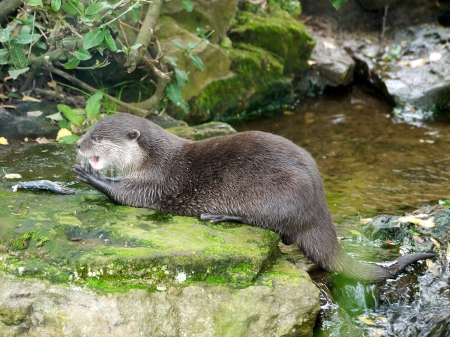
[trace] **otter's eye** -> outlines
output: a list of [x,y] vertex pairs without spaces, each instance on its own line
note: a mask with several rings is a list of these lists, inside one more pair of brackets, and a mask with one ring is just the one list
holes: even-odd
[[97,137],[92,137],[92,140],[95,142],[99,141],[100,137],[96,136]]

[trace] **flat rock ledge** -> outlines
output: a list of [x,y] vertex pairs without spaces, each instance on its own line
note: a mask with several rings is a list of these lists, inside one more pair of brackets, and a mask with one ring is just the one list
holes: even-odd
[[114,205],[103,195],[91,190],[88,186],[76,182],[70,166],[75,162],[73,147],[61,145],[36,145],[16,149],[2,155],[0,170],[22,174],[22,181],[44,179],[62,182],[75,190],[75,195],[64,196],[38,191],[14,191],[10,188],[17,182],[0,178],[0,309],[0,336],[193,336],[311,336],[319,306],[319,291],[311,281],[307,273],[280,259],[278,253],[279,236],[270,231],[241,224],[211,224],[192,217],[173,216],[147,209]]

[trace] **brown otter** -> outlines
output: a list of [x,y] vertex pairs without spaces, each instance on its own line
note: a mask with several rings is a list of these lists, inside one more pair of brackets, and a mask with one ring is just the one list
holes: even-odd
[[[391,262],[388,267],[360,262],[352,258],[340,247],[324,194],[321,178],[315,162],[308,152],[282,137],[257,131],[240,133],[197,141],[184,140],[168,132],[146,119],[128,114],[119,113],[105,118],[92,127],[77,143],[78,153],[89,161],[91,168],[75,164],[74,169],[80,180],[91,185],[117,203],[137,207],[146,207],[173,214],[196,216],[214,223],[222,221],[235,221],[273,230],[281,235],[284,242],[288,244],[295,243],[306,256],[322,268],[344,274],[349,277],[364,280],[381,280],[392,277],[412,262],[434,256],[434,254],[422,253],[405,255]],[[112,167],[122,172],[121,178],[110,178],[99,174],[95,170]]]

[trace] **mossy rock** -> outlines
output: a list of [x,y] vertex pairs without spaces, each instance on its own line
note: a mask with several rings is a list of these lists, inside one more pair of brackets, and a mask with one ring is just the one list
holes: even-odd
[[280,57],[284,62],[284,74],[297,74],[309,68],[307,62],[316,43],[307,32],[305,26],[285,12],[278,9],[275,15],[266,16],[258,15],[248,12],[239,12],[237,16],[236,21],[229,33],[229,36],[233,42],[242,42],[250,44],[266,50]]
[[229,122],[243,121],[261,116],[283,106],[293,100],[292,85],[290,79],[283,77],[284,61],[263,49],[247,44],[236,44],[234,48],[227,50],[227,54],[231,60],[231,70],[236,74],[232,77],[226,78],[208,84],[196,99],[193,108],[186,118],[189,123],[198,123],[209,119]]

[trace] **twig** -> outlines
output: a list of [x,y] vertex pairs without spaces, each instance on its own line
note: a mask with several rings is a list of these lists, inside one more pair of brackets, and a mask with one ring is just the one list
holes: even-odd
[[150,114],[155,114],[158,112],[151,112],[145,109],[135,106],[136,105],[126,103],[121,101],[116,98],[106,94],[100,90],[96,89],[68,74],[63,71],[52,66],[45,68],[48,70],[60,76],[69,81],[75,85],[85,90],[94,93],[101,92],[109,97],[107,98],[121,106],[134,112],[138,115],[144,117]]
[[141,60],[147,49],[150,44],[157,21],[160,15],[161,8],[163,4],[163,0],[154,0],[152,4],[149,5],[144,21],[138,35],[135,40],[133,44],[142,44],[142,47],[135,50],[130,51],[128,64],[129,64],[127,71],[130,73],[134,71]]
[[382,22],[382,28],[381,37],[384,38],[384,34],[386,30],[386,22],[388,13],[388,9],[389,5],[387,5],[389,4],[385,5],[384,10],[384,14]]

